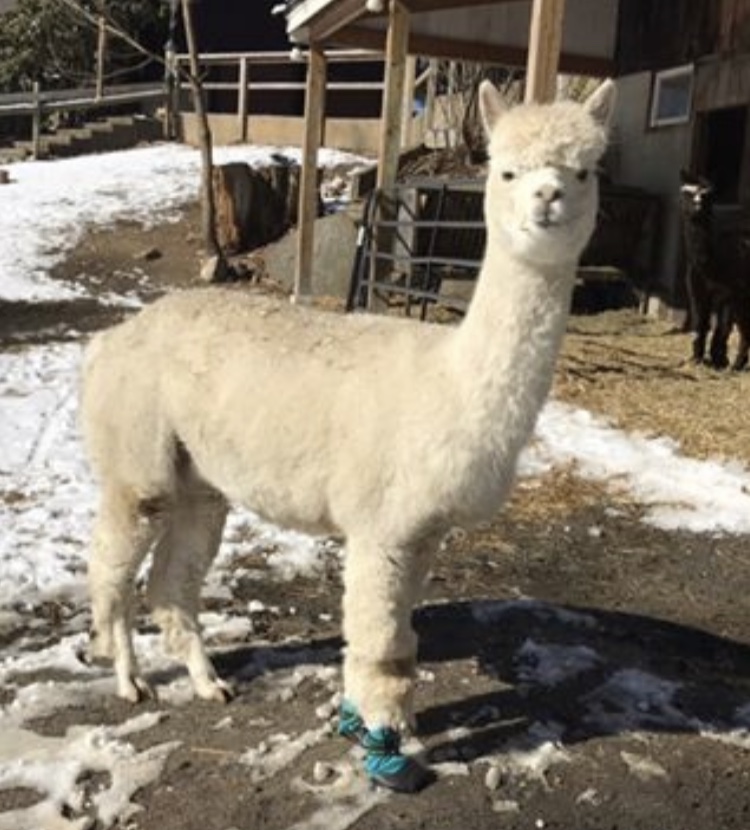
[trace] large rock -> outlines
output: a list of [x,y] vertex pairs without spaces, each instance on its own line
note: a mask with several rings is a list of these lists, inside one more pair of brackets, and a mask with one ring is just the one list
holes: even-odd
[[[357,228],[353,219],[345,213],[336,213],[316,219],[314,230],[314,246],[312,286],[314,296],[330,296],[347,298],[357,241]],[[298,231],[294,229],[279,241],[266,247],[263,253],[267,275],[292,291],[296,259]]]

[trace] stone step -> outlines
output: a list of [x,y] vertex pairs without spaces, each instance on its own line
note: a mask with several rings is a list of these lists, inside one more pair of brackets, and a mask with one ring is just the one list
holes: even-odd
[[[117,150],[128,149],[140,143],[159,140],[163,137],[163,125],[158,119],[144,116],[111,116],[104,120],[88,123],[82,127],[60,129],[56,133],[42,136],[40,140],[40,152],[45,157],[64,157]],[[15,143],[12,149],[22,157],[27,157],[33,153],[33,143],[29,141],[21,141]]]
[[0,164],[5,164],[22,161],[28,159],[31,152],[21,148],[19,148],[15,147],[0,147]]

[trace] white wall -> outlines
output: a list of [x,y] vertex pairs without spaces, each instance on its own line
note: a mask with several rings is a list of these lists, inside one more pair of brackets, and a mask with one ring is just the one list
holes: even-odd
[[648,129],[648,110],[650,102],[651,73],[641,73],[617,79],[618,99],[614,122],[613,141],[608,158],[608,170],[616,183],[640,187],[661,197],[661,227],[657,253],[657,279],[660,287],[668,297],[672,297],[682,276],[680,267],[679,170],[689,165],[692,129],[690,124],[652,129]]

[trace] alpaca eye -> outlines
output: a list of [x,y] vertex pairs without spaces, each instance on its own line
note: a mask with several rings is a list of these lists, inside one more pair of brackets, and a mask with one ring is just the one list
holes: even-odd
[[510,181],[514,179],[515,177],[515,173],[511,171],[504,171],[502,174],[502,178],[506,181]]
[[583,169],[577,172],[576,177],[580,182],[585,182],[588,178],[589,174],[588,170]]

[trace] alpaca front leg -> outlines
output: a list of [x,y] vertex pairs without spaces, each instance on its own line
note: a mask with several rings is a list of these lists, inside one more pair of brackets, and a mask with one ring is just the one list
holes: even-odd
[[343,630],[346,646],[344,665],[344,681],[345,695],[357,708],[368,726],[384,726],[400,729],[411,727],[413,720],[412,701],[417,645],[417,638],[411,624],[412,602],[415,591],[412,582],[415,578],[415,564],[407,551],[384,546],[348,544],[344,573]]
[[728,354],[728,341],[733,325],[733,311],[728,301],[721,304],[718,309],[716,315],[716,325],[711,339],[710,350],[711,365],[715,368],[720,369],[724,369],[729,365]]
[[695,334],[692,344],[693,361],[699,364],[703,362],[711,320],[711,299],[705,284],[704,274],[696,272],[693,268],[689,268],[686,277],[686,285],[689,302],[689,317],[688,321]]
[[427,556],[421,550],[349,541],[344,574],[343,628],[346,645],[344,664],[344,701],[341,714],[340,733],[359,741],[367,751],[365,770],[371,778],[389,788],[411,792],[422,788],[431,778],[429,772],[400,752],[400,732],[413,724],[413,690],[417,650],[417,637],[412,627],[411,618],[414,601],[421,591],[428,564]]

